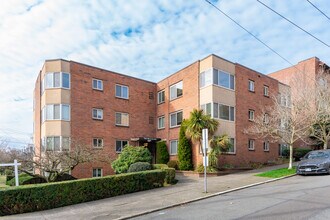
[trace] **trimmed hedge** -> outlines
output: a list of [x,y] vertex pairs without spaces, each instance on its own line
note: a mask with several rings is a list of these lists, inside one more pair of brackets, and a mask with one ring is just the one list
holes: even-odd
[[151,170],[151,164],[147,162],[137,162],[135,163],[130,165],[129,170],[128,168],[128,173],[134,172],[138,172],[142,171]]
[[147,171],[131,173],[95,178],[75,180],[62,182],[43,184],[14,187],[10,187],[0,191],[0,216],[37,211],[49,209],[85,202],[106,198],[129,193],[161,187],[164,185],[165,173],[163,170],[150,170],[152,171]]
[[169,154],[167,149],[166,142],[164,141],[159,141],[158,143],[157,141],[156,148],[156,163],[159,164],[164,164],[168,163],[169,159]]
[[[308,152],[312,151],[312,149],[308,148],[293,148],[293,157],[295,161],[299,161],[300,159],[301,158],[305,156]],[[282,155],[286,157],[289,157],[290,151],[289,149],[284,149]]]
[[168,184],[173,184],[177,183],[177,180],[175,178],[176,173],[174,168],[170,168],[165,164],[154,164],[152,165],[153,169],[159,169],[164,170],[166,174],[165,177],[165,183]]
[[167,164],[152,164],[153,169],[157,169],[168,168]]
[[173,168],[176,170],[178,169],[178,161],[174,160],[170,160],[167,164],[168,167]]

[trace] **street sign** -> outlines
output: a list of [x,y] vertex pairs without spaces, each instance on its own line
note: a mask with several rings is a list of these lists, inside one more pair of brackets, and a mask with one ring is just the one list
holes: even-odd
[[18,175],[18,166],[22,164],[21,163],[17,163],[17,161],[15,158],[14,163],[0,164],[0,167],[13,166],[14,166],[15,174],[15,185],[18,186],[19,186]]
[[203,129],[202,132],[202,138],[203,142],[202,140],[203,148],[203,157],[204,173],[204,192],[207,193],[207,171],[208,159],[207,155],[208,143],[208,129]]

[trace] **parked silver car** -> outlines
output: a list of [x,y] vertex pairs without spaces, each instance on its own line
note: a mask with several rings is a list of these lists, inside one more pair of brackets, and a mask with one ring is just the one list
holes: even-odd
[[296,173],[301,175],[312,174],[330,174],[330,149],[326,150],[321,150],[311,151],[308,153],[302,158],[301,157],[301,162],[297,165],[296,172]]

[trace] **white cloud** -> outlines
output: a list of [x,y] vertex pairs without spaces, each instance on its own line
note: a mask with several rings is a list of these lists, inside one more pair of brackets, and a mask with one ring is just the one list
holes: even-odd
[[[209,54],[213,53],[261,72],[268,73],[290,65],[272,53],[265,47],[204,1],[133,0],[123,1],[84,1],[74,0],[42,1],[34,0],[26,1],[2,1],[0,11],[0,61],[0,136],[9,136],[2,131],[12,128],[11,138],[16,138],[14,131],[23,131],[23,133],[32,133],[32,94],[35,81],[45,59],[62,58],[76,61],[154,81],[158,80]],[[286,58],[293,63],[316,55],[322,60],[330,64],[329,49],[282,19],[254,0],[234,0],[230,1],[217,1],[216,5]],[[299,0],[289,1],[276,1],[264,0],[265,3],[329,44],[330,32],[328,20],[309,4]],[[326,1],[314,1],[314,3],[329,15],[330,7]],[[24,140],[29,141],[28,134]]]

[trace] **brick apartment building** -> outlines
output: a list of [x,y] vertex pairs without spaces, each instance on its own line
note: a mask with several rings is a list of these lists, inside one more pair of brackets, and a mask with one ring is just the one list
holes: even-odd
[[[37,79],[34,92],[34,142],[36,153],[40,154],[46,150],[64,150],[69,149],[69,138],[81,141],[102,152],[115,160],[125,145],[146,146],[155,156],[155,142],[161,140],[166,140],[167,145],[171,160],[176,160],[180,124],[184,118],[188,118],[193,108],[201,108],[221,123],[215,135],[228,134],[232,140],[233,146],[228,152],[220,157],[221,164],[230,164],[236,166],[245,166],[251,162],[267,162],[276,159],[279,155],[280,147],[279,143],[271,143],[266,140],[254,139],[243,133],[243,129],[247,127],[256,116],[260,114],[263,107],[272,104],[271,96],[278,94],[289,87],[273,78],[250,69],[237,63],[233,63],[215,55],[210,55],[205,58],[197,61],[162,80],[156,83],[75,62],[60,59],[54,60],[46,60]],[[72,175],[79,178],[113,174],[110,164],[96,162],[80,165],[73,170]],[[197,146],[193,146],[193,161],[195,166],[202,162],[202,157]]]

